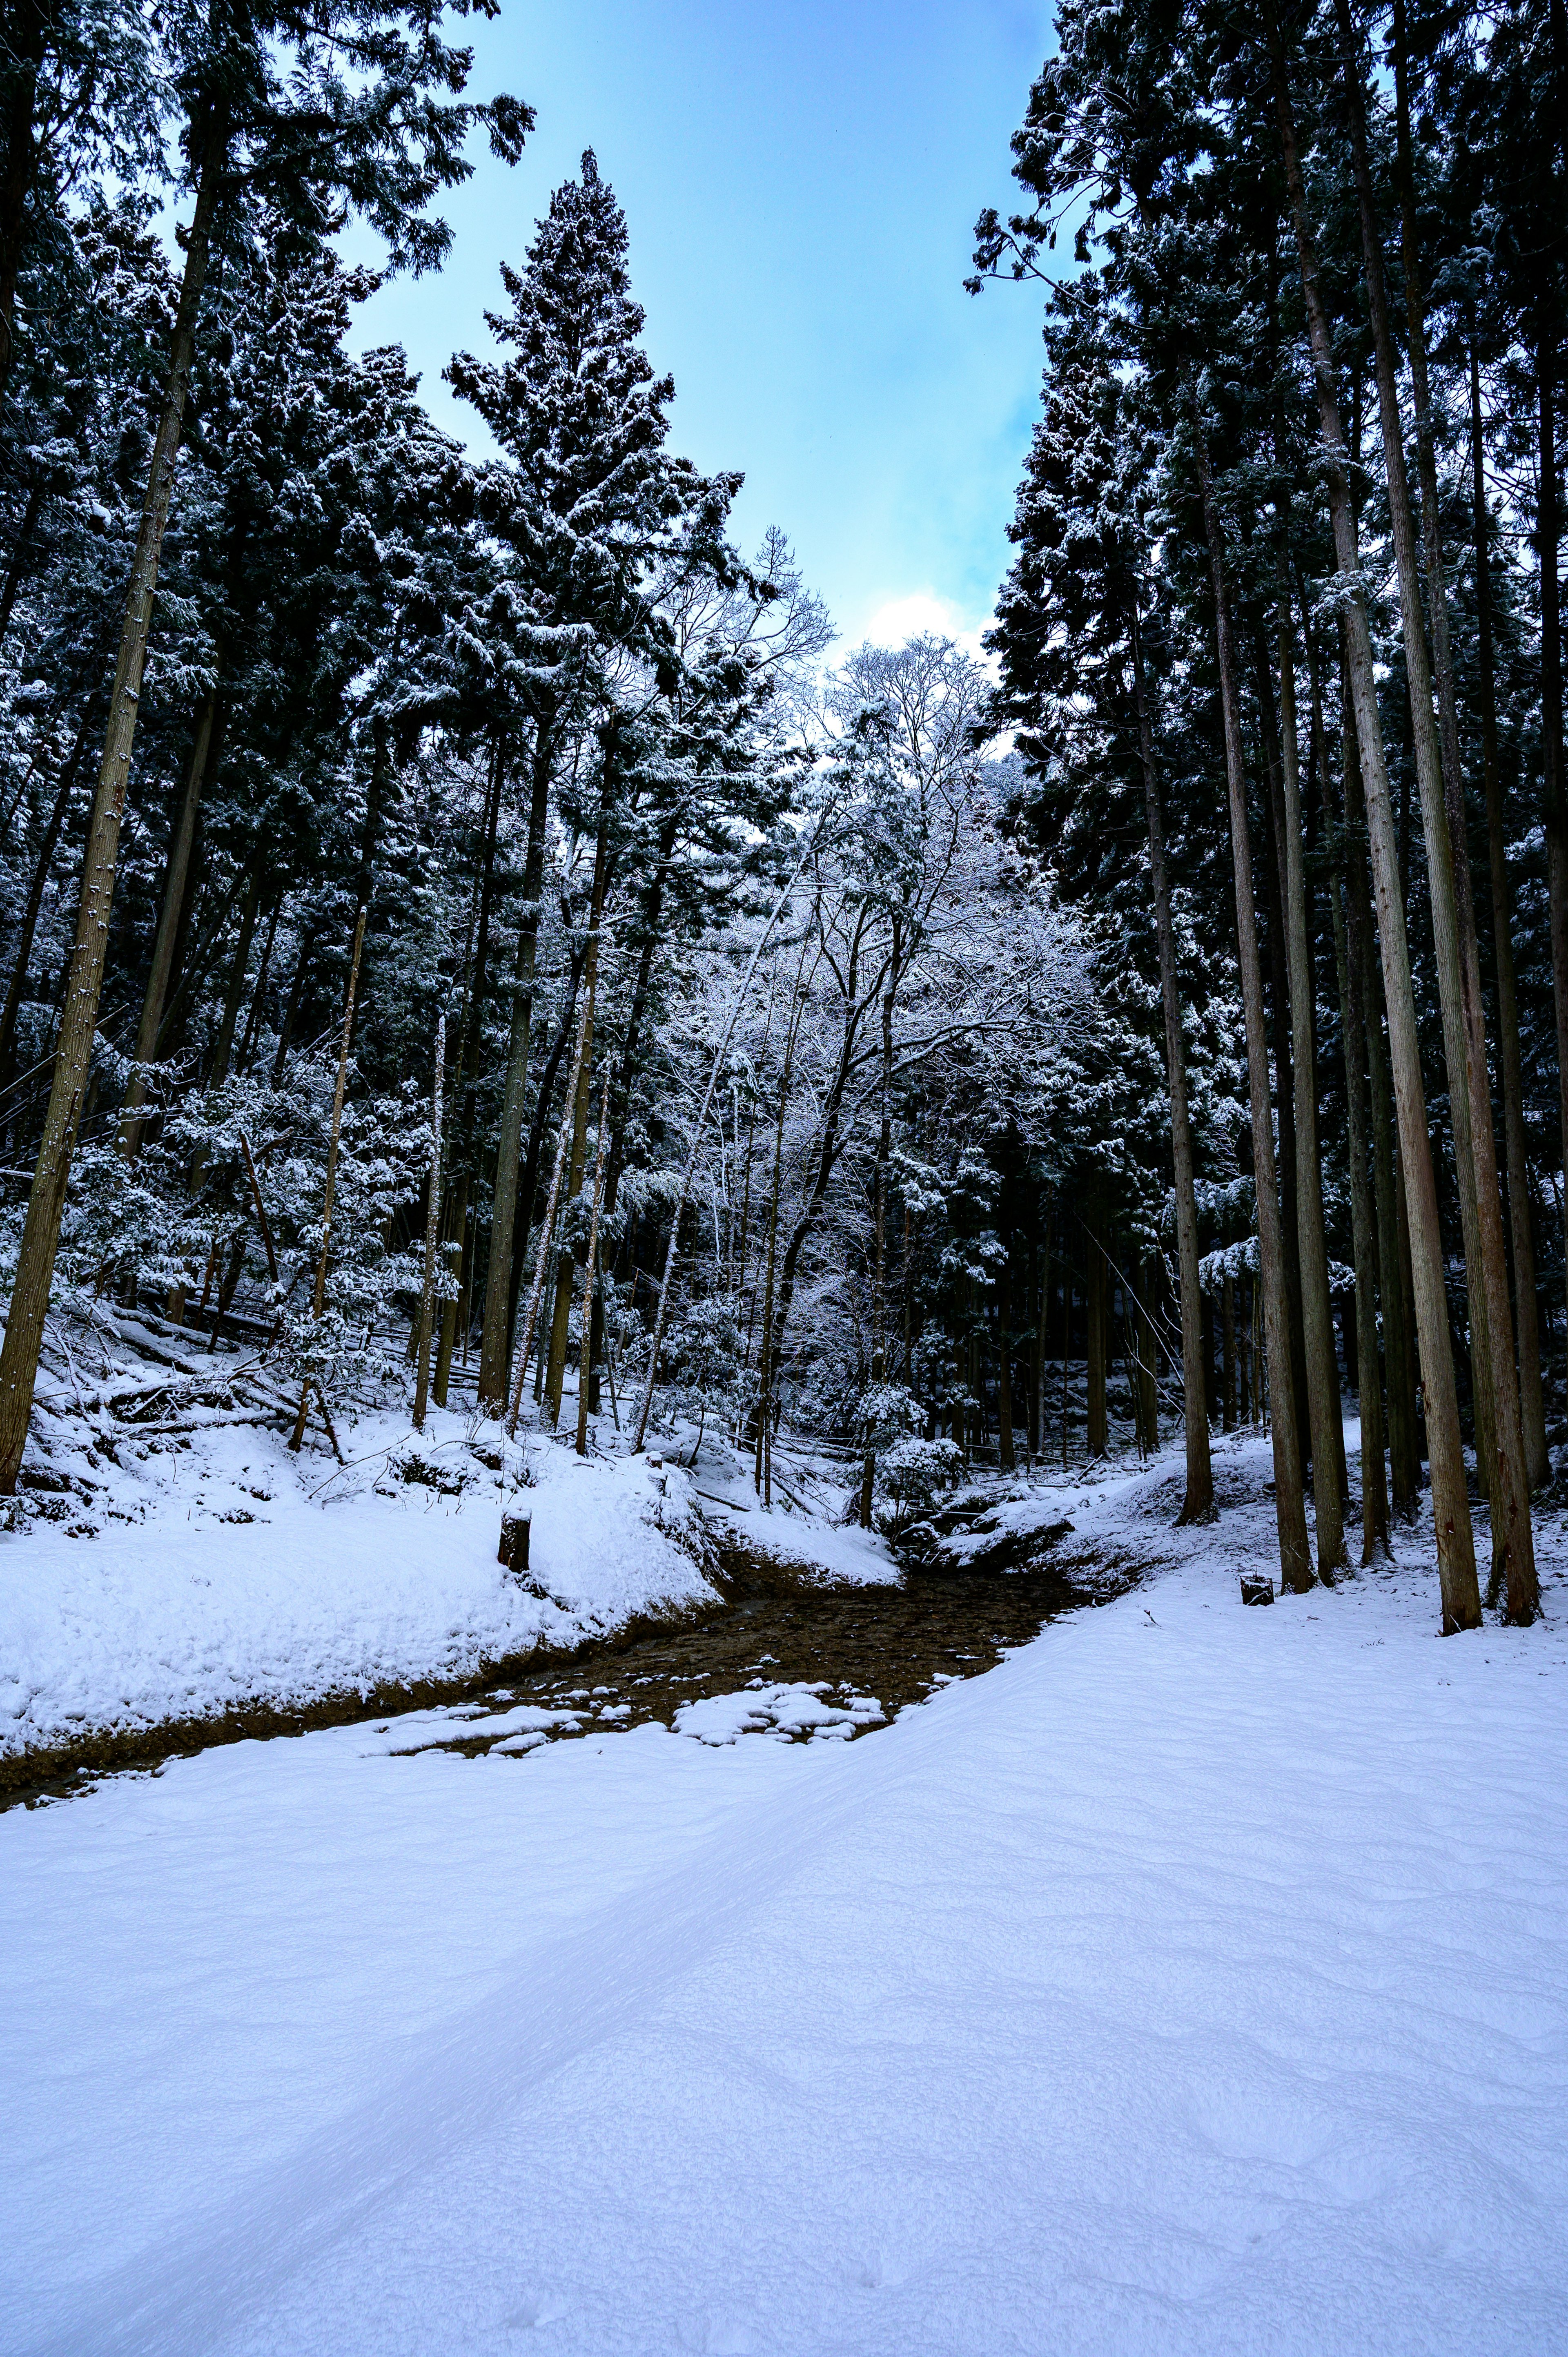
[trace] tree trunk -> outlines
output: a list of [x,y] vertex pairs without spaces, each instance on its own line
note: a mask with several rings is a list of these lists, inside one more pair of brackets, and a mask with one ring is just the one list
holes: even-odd
[[1472,342],[1470,370],[1474,518],[1484,790],[1487,813],[1509,1207],[1512,1242],[1522,1431],[1528,1478],[1533,1490],[1549,1479],[1534,1245],[1530,1211],[1520,1029],[1513,945],[1514,906],[1507,863],[1498,744],[1488,536],[1490,522],[1485,483],[1478,361]]
[[496,1167],[478,1383],[478,1405],[499,1415],[504,1411],[510,1335],[511,1278],[533,1010],[534,981],[553,749],[550,727],[542,722],[536,731],[532,769],[532,791],[512,1026]]
[[258,913],[260,892],[259,866],[251,865],[241,902],[241,921],[208,1082],[209,1089],[220,1088],[228,1077],[240,1005],[242,997]]
[[[609,779],[607,771],[596,838],[585,966],[586,1039],[575,1096],[562,1118],[570,1117],[572,1133],[566,1200],[569,1204],[582,1190],[589,1107],[593,1037],[601,920],[605,889],[609,813]],[[559,1256],[555,1297],[549,1347],[545,1390],[548,1422],[553,1426],[559,1421],[575,1264],[575,1256],[563,1249]]]
[[138,1112],[145,1100],[147,1071],[155,1059],[173,970],[182,915],[188,906],[188,885],[200,791],[211,746],[217,714],[217,691],[209,689],[199,715],[185,790],[170,840],[161,911],[135,1049],[135,1066],[124,1103],[120,1136],[121,1151],[134,1160],[142,1141],[145,1124]]
[[235,1067],[237,1073],[242,1076],[251,1068],[263,1015],[273,952],[284,899],[284,888],[280,888],[273,897],[255,987],[252,993],[244,1032]]
[[16,1032],[42,900],[70,797],[84,753],[90,724],[90,712],[85,714],[71,752],[64,767],[32,877],[19,931],[16,955],[4,1012],[0,1016],[0,1093],[9,1089],[14,1074]]
[[446,1057],[446,1017],[444,1011],[438,1017],[435,1039],[432,1099],[432,1145],[421,1299],[416,1335],[416,1385],[413,1421],[415,1429],[423,1431],[426,1415],[441,1191],[442,1103],[444,1068]]
[[1308,1407],[1312,1435],[1313,1476],[1318,1575],[1329,1586],[1348,1562],[1343,1524],[1343,1431],[1329,1297],[1316,1095],[1313,988],[1307,938],[1295,697],[1295,653],[1289,590],[1282,587],[1279,647],[1286,948],[1289,966],[1295,1101],[1296,1189]]
[[604,1186],[610,1078],[607,1068],[602,1094],[596,1140],[595,1174],[588,1240],[585,1257],[581,1313],[581,1350],[575,1452],[580,1458],[586,1455],[593,1348],[593,1307],[600,1217]]
[[1010,1473],[1016,1469],[1014,1443],[1010,1323],[1012,1301],[1010,1251],[1008,1260],[1004,1263],[998,1286],[998,1419],[999,1470]]
[[478,1145],[475,1103],[488,978],[488,953],[494,890],[495,853],[506,753],[505,728],[499,726],[491,746],[491,770],[483,818],[477,935],[458,1073],[458,1091],[453,1125],[455,1158],[459,1163],[451,1213],[450,1245],[455,1243],[459,1286],[456,1296],[443,1304],[435,1388],[437,1405],[446,1405],[460,1305],[465,1303],[476,1240],[470,1216]]
[[1183,1360],[1186,1491],[1177,1525],[1205,1523],[1216,1518],[1208,1423],[1203,1383],[1201,1298],[1194,1150],[1187,1097],[1182,1017],[1165,848],[1164,825],[1134,579],[1129,598],[1133,677],[1158,951],[1171,1121]]
[[1087,1251],[1085,1292],[1086,1307],[1087,1451],[1090,1459],[1105,1458],[1109,1452],[1108,1417],[1106,1391],[1108,1350],[1107,1279],[1106,1258],[1097,1234],[1086,1224]]
[[1560,581],[1559,576],[1560,502],[1555,442],[1557,361],[1556,322],[1551,304],[1543,304],[1537,328],[1537,374],[1539,419],[1537,533],[1539,558],[1542,806],[1547,847],[1553,996],[1559,1069],[1559,1105],[1564,1185],[1559,1200],[1564,1232],[1565,1273],[1568,1269],[1568,780],[1564,777]]
[[[898,917],[892,919],[892,940],[886,985],[883,993],[880,1079],[880,1118],[875,1182],[871,1379],[875,1386],[886,1383],[886,1203],[888,1169],[891,1157],[891,1088],[893,1060],[893,1019],[901,966],[902,932]],[[863,1458],[859,1517],[862,1528],[872,1528],[875,1465],[875,1445],[869,1437]],[[1003,1464],[1011,1469],[1013,1458],[1010,1420],[1004,1418]],[[1003,1341],[1003,1383],[1008,1383],[1004,1336]],[[1001,1309],[1005,1318],[1006,1303],[1004,1291]]]
[[[1391,1557],[1382,1406],[1376,1318],[1376,1235],[1369,1170],[1367,1080],[1365,1064],[1366,1015],[1360,985],[1365,950],[1358,936],[1352,951],[1340,861],[1329,866],[1329,897],[1344,1056],[1347,1109],[1347,1156],[1350,1190],[1355,1289],[1356,1382],[1361,1423],[1362,1567],[1375,1562],[1379,1549]],[[1313,670],[1313,738],[1326,845],[1332,853],[1339,830],[1334,807],[1316,666]]]
[[1258,945],[1236,670],[1223,554],[1206,439],[1195,393],[1189,390],[1189,407],[1214,596],[1237,916],[1238,948],[1246,1029],[1254,1173],[1269,1361],[1274,1390],[1273,1447],[1276,1511],[1283,1586],[1294,1593],[1306,1592],[1313,1583],[1298,1433],[1290,1372],[1291,1329],[1269,1093],[1269,1064],[1262,965]]
[[[1412,1269],[1431,1460],[1434,1511],[1444,1633],[1480,1625],[1480,1603],[1446,1310],[1445,1276],[1419,1058],[1419,1043],[1391,799],[1384,759],[1370,636],[1363,596],[1358,587],[1344,605],[1345,636],[1368,815],[1406,1198],[1410,1211]],[[1308,221],[1280,35],[1272,0],[1264,0],[1282,145],[1307,314],[1320,415],[1320,444],[1339,576],[1346,583],[1359,583],[1359,559],[1339,414],[1333,350]]]
[[165,401],[157,430],[134,555],[110,706],[106,740],[88,835],[77,934],[45,1126],[29,1196],[0,1362],[0,1494],[12,1495],[25,1448],[71,1158],[88,1075],[102,988],[118,845],[153,600],[194,350],[197,313],[206,277],[210,234],[228,145],[228,113],[220,105],[208,118],[195,210],[188,236]]
[[8,382],[15,354],[15,304],[25,247],[30,199],[37,172],[38,145],[35,124],[35,108],[38,76],[46,57],[48,27],[42,0],[15,0],[5,33],[13,85],[5,112],[4,160],[0,167],[0,393]]
[[[329,1265],[336,1180],[348,1071],[361,956],[368,912],[361,902],[354,933],[326,1165],[322,1234],[312,1299],[312,1317],[318,1321],[323,1313]],[[288,1447],[296,1454],[301,1449],[307,1418],[309,1394],[314,1382],[330,1437],[331,1426],[324,1390],[318,1378],[307,1377],[303,1384],[295,1423]]]
[[[1462,778],[1458,775],[1456,722],[1452,723],[1451,759],[1445,764],[1434,714],[1412,511],[1404,459],[1396,354],[1388,316],[1380,245],[1367,148],[1363,81],[1349,0],[1337,0],[1352,156],[1359,199],[1415,747],[1462,1212],[1468,1207],[1466,1233],[1473,1359],[1476,1364],[1478,1443],[1486,1437],[1494,1588],[1506,1584],[1509,1621],[1527,1626],[1540,1610],[1491,1107]],[[1427,551],[1434,642],[1442,649],[1446,626],[1434,461],[1427,509]],[[1407,285],[1418,425],[1428,414],[1419,276]]]
[[[31,487],[19,525],[0,595],[0,649],[4,646],[25,571],[27,559],[45,494],[44,483],[40,478]],[[0,363],[0,384],[4,382],[4,366]]]
[[1264,838],[1261,859],[1266,985],[1272,1007],[1274,1050],[1274,1102],[1278,1133],[1277,1168],[1282,1204],[1282,1243],[1292,1346],[1288,1369],[1305,1473],[1311,1440],[1297,1194],[1299,1156],[1295,1123],[1296,1091],[1285,917],[1284,820],[1279,740],[1266,633],[1260,616],[1255,635],[1254,671],[1263,757],[1261,801]]

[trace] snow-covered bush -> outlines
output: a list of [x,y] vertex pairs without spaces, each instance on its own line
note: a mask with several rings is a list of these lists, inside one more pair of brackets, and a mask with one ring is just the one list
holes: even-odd
[[965,1467],[962,1453],[954,1442],[945,1438],[929,1439],[908,1433],[896,1442],[877,1462],[875,1512],[878,1527],[888,1536],[897,1536],[917,1520],[932,1511],[961,1480]]
[[692,1454],[694,1463],[708,1417],[731,1424],[741,1415],[754,1382],[745,1365],[746,1347],[738,1304],[732,1297],[715,1295],[689,1305],[668,1338],[663,1353],[669,1372],[668,1403],[677,1415],[697,1419],[698,1432]]

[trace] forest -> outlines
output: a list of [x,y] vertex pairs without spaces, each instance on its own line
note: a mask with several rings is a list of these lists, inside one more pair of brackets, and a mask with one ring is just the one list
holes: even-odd
[[1568,887],[1561,575],[1568,280],[1568,0],[800,0],[789,10],[700,0],[0,0],[0,2350],[22,2357],[515,2357],[537,2330],[561,2357],[1546,2357],[1568,2314]]
[[[5,873],[0,1078],[7,1328],[0,1366],[0,1490],[17,1489],[40,1370],[97,1303],[254,1350],[295,1406],[292,1447],[390,1395],[637,1452],[651,1428],[724,1436],[768,1501],[779,1432],[822,1437],[852,1465],[845,1514],[897,1530],[980,1466],[1077,1465],[1185,1437],[1184,1522],[1215,1513],[1209,1433],[1267,1425],[1285,1589],[1386,1559],[1402,1523],[1434,1532],[1445,1630],[1538,1611],[1531,1512],[1567,1431],[1568,854],[1559,576],[1568,48],[1561,5],[1066,5],[1012,145],[1018,210],[979,219],[971,292],[1041,310],[1044,383],[984,658],[936,636],[844,651],[780,524],[746,549],[730,524],[743,471],[704,475],[680,455],[675,385],[648,360],[625,215],[590,150],[518,250],[446,377],[491,457],[436,426],[400,349],[355,350],[355,313],[386,273],[438,270],[449,238],[436,208],[483,145],[515,164],[533,124],[525,99],[481,96],[440,12],[364,1],[144,10],[132,0],[10,0],[0,183],[0,849]],[[343,260],[350,219],[376,234],[380,269]],[[1347,1480],[1346,1403],[1360,1413],[1359,1499]]]

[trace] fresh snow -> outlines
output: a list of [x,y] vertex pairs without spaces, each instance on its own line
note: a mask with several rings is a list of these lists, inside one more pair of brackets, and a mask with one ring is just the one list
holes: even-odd
[[[527,1454],[532,1487],[519,1489],[480,1463],[465,1445],[465,1420],[433,1410],[425,1436],[411,1435],[404,1416],[367,1417],[344,1434],[347,1474],[318,1454],[296,1459],[272,1431],[196,1425],[188,1450],[138,1458],[132,1427],[113,1472],[95,1459],[105,1499],[87,1536],[50,1524],[0,1535],[0,1756],[255,1706],[296,1706],[390,1684],[459,1681],[541,1642],[566,1648],[645,1615],[718,1601],[702,1569],[703,1543],[684,1475],[643,1458],[578,1458],[566,1448],[539,1444]],[[532,1513],[528,1580],[510,1577],[497,1561],[502,1508]],[[393,1468],[412,1450],[461,1491],[399,1480]]]
[[1017,1493],[1005,1513],[1057,1521],[1155,1567],[1146,1581],[855,1742],[694,1741],[652,1725],[477,1760],[408,1747],[441,1713],[225,1748],[0,1821],[0,2064],[8,2100],[0,2204],[0,2348],[76,2357],[152,2351],[199,2357],[473,2357],[539,2344],[567,2357],[751,2352],[751,2357],[1135,2357],[1144,2352],[1285,2357],[1532,2357],[1563,2346],[1568,2287],[1568,1651],[1562,1633],[1563,1532],[1542,1524],[1548,1622],[1441,1641],[1426,1545],[1402,1538],[1402,1567],[1248,1611],[1235,1574],[1268,1555],[1267,1448],[1251,1440],[1217,1452],[1225,1517],[1209,1532],[1169,1530],[1175,1467]]

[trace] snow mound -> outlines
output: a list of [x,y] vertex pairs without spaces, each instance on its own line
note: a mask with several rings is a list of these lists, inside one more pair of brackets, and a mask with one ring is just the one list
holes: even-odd
[[734,1743],[743,1733],[769,1732],[783,1741],[801,1736],[848,1738],[864,1727],[882,1724],[886,1715],[874,1697],[854,1695],[838,1703],[825,1700],[831,1690],[826,1681],[757,1686],[707,1697],[681,1706],[674,1715],[674,1731],[713,1745]]

